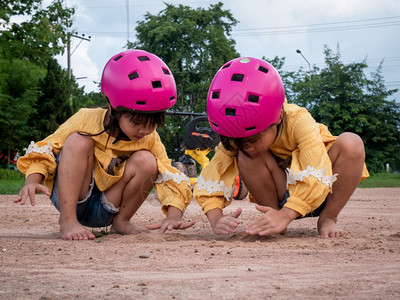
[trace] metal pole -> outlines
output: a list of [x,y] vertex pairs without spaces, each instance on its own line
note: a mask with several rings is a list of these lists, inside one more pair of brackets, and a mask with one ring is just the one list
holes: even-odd
[[[72,55],[78,47],[83,40],[91,42],[90,41],[91,36],[90,35],[87,39],[83,33],[82,36],[79,36],[75,34],[69,34],[67,44],[67,63],[68,75],[68,79],[70,80],[72,76],[71,63],[71,57]],[[81,40],[79,43],[71,53],[70,45],[71,43],[71,37],[77,38]]]
[[310,85],[309,83],[310,87],[309,88],[310,90],[309,91],[311,96],[312,91],[311,90],[311,66],[309,62],[298,48],[296,51],[296,52],[300,54],[304,59],[307,63],[309,67],[309,77]]

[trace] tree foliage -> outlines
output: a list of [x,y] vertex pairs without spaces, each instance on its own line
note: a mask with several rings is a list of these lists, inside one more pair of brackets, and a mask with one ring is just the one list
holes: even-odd
[[[62,0],[54,0],[47,7],[42,6],[42,0],[23,0],[17,1],[5,0],[0,2],[0,118],[0,150],[20,150],[28,144],[30,139],[37,137],[49,132],[43,130],[43,123],[48,122],[48,129],[55,129],[71,112],[69,106],[73,100],[72,93],[78,90],[73,82],[66,82],[61,75],[62,71],[59,65],[53,58],[56,54],[61,54],[64,50],[64,46],[69,36],[68,29],[72,24],[73,9],[64,7]],[[43,108],[43,102],[47,104],[53,103],[52,107]],[[64,89],[55,87],[64,84]],[[15,20],[24,20],[19,23]]]
[[[399,132],[400,126],[400,106],[396,101],[388,99],[398,90],[387,90],[381,72],[381,65],[368,79],[365,70],[368,66],[366,62],[345,64],[341,60],[339,48],[335,53],[326,46],[324,50],[326,68],[320,69],[313,67],[312,74],[308,74],[301,69],[292,75],[292,79],[288,89],[290,94],[293,98],[289,100],[307,108],[317,121],[326,125],[335,136],[346,131],[360,135],[364,142],[367,156],[366,161],[370,170],[374,172],[383,171],[386,163],[396,168],[400,168],[400,156],[398,151],[400,144]],[[311,83],[311,95],[309,89]]]
[[61,124],[75,112],[72,94],[72,86],[66,71],[62,69],[55,59],[50,59],[48,63],[46,75],[40,83],[39,87],[42,93],[33,106],[35,113],[31,115],[31,124],[35,124],[35,129],[37,130],[37,134],[31,135],[31,139],[36,141],[44,138],[55,131]]
[[[221,2],[206,9],[201,8],[193,9],[187,6],[165,4],[166,8],[156,15],[146,14],[143,21],[139,21],[136,28],[137,34],[137,42],[128,44],[128,48],[139,48],[157,54],[170,68],[177,84],[178,92],[178,100],[174,110],[205,112],[206,104],[206,97],[210,83],[217,70],[227,61],[238,56],[235,47],[235,41],[230,38],[232,27],[237,24],[237,21],[228,10],[224,10]],[[171,157],[177,157],[175,150],[179,149],[185,123],[181,118],[167,118],[167,129],[162,131],[163,139],[167,144],[167,148]]]
[[[42,7],[42,0],[15,1],[11,0],[2,0],[0,8],[0,25],[2,29],[0,37],[1,52],[0,56],[11,60],[17,58],[29,60],[40,66],[45,67],[48,60],[56,55],[64,52],[64,47],[69,37],[68,29],[72,24],[72,17],[75,9],[63,7],[63,0],[53,0],[49,6],[45,8]],[[20,23],[12,22],[12,17],[18,17],[26,19]]]

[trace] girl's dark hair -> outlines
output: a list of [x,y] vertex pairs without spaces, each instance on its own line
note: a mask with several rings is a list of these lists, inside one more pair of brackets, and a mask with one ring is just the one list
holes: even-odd
[[250,137],[242,138],[233,138],[220,135],[220,140],[225,149],[229,151],[234,152],[240,151],[244,153],[244,154],[248,156],[248,154],[246,151],[247,147],[248,149],[247,143],[256,141],[259,137],[261,133],[259,133],[255,135]]
[[110,115],[109,122],[105,125],[105,129],[112,132],[119,127],[118,121],[123,115],[127,117],[131,122],[138,123],[142,123],[148,126],[152,126],[156,125],[160,127],[164,126],[165,122],[165,117],[166,113],[165,111],[157,112],[142,112],[126,110],[117,110],[111,107],[110,110]]
[[[240,151],[244,153],[246,156],[250,156],[249,155],[246,150],[248,148],[248,144],[246,143],[252,143],[258,140],[259,139],[262,132],[259,133],[249,137],[241,138],[236,138],[228,137],[221,135],[220,136],[220,140],[225,149],[229,151],[234,152]],[[277,136],[282,133],[281,129],[283,125],[283,124],[282,120],[277,126]],[[274,124],[270,125],[273,126]]]
[[108,117],[104,124],[104,130],[98,133],[94,134],[90,134],[79,132],[79,134],[87,136],[97,136],[105,132],[115,132],[119,127],[118,120],[124,115],[129,118],[131,122],[138,123],[144,123],[145,125],[152,126],[156,125],[160,127],[164,126],[165,122],[165,117],[166,113],[165,111],[159,112],[141,112],[125,110],[117,110],[112,107],[108,107],[109,111],[108,112]]

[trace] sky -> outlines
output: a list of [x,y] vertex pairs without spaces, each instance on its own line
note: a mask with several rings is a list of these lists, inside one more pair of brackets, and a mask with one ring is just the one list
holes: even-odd
[[[232,30],[232,37],[236,42],[236,49],[242,56],[274,58],[276,56],[286,58],[284,69],[290,71],[302,68],[309,71],[309,65],[324,68],[324,56],[323,51],[325,45],[335,51],[339,46],[342,62],[346,64],[366,60],[369,67],[366,71],[367,76],[374,72],[383,60],[382,73],[388,89],[400,88],[400,2],[395,0],[232,0],[223,0],[223,9],[228,9],[239,22]],[[80,86],[84,86],[86,92],[99,91],[98,86],[104,66],[113,55],[123,50],[128,39],[133,42],[136,38],[135,28],[138,21],[142,21],[146,13],[156,15],[167,6],[160,0],[139,1],[135,0],[65,0],[67,6],[76,8],[72,30],[79,36],[90,37],[90,41],[72,37],[71,58],[72,71]],[[181,0],[164,0],[170,4],[176,5],[180,4],[196,8],[201,7],[206,8],[220,1]],[[63,67],[67,68],[67,55],[56,58]],[[400,91],[393,96],[400,102]],[[302,54],[297,53],[298,48]]]

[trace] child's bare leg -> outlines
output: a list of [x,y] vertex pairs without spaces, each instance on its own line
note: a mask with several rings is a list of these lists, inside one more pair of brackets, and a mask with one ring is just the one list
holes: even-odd
[[278,202],[283,200],[286,189],[286,173],[279,167],[277,162],[270,152],[268,151],[255,157],[249,157],[239,151],[238,158],[238,166],[244,183],[250,193],[254,198],[257,204],[274,208],[279,209]]
[[342,133],[337,139],[331,148],[328,153],[332,163],[333,169],[333,173],[338,173],[337,180],[333,185],[332,193],[328,195],[326,205],[320,215],[318,222],[318,231],[321,236],[326,237],[339,237],[342,231],[336,226],[337,217],[355,190],[360,180],[362,173],[365,157],[365,153],[363,141],[361,139],[358,135],[351,133]]
[[60,212],[59,222],[61,238],[69,240],[79,240],[94,239],[94,234],[84,226],[79,223],[77,219],[76,209],[78,200],[83,198],[88,192],[93,170],[93,141],[91,137],[83,136],[75,133],[68,137],[63,147],[57,173],[58,179],[58,188]]
[[155,157],[148,151],[141,150],[132,154],[130,158],[127,161],[124,173],[121,179],[105,192],[108,201],[112,202],[116,207],[120,206],[120,210],[114,219],[111,230],[123,234],[138,234],[142,232],[147,232],[148,230],[140,227],[131,223],[130,220],[147,197],[151,190],[158,173],[156,161]]

